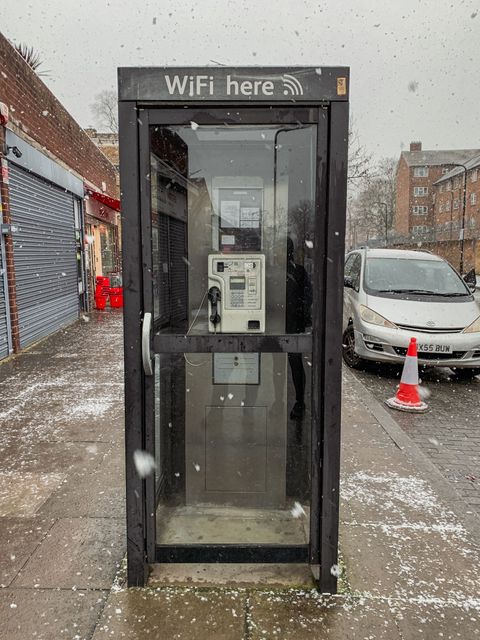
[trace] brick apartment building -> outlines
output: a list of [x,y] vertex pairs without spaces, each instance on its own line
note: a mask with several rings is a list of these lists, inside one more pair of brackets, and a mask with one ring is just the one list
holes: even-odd
[[460,150],[422,150],[422,142],[411,142],[409,151],[402,152],[398,163],[396,181],[396,203],[394,228],[397,241],[407,242],[419,240],[435,241],[435,205],[434,201],[435,183],[452,170],[457,163],[463,163],[480,154],[480,149]]
[[[436,181],[434,185],[435,190],[434,217],[437,240],[447,240],[458,239],[462,225],[465,230],[464,238],[480,238],[480,154],[465,163],[465,170],[461,167],[456,167]],[[465,214],[463,210],[463,206],[464,190],[465,192]],[[466,191],[464,189],[466,177]]]
[[459,243],[463,234],[464,240],[464,248],[466,255],[466,261],[470,267],[475,267],[476,271],[480,274],[480,247],[476,246],[480,239],[480,154],[463,163],[465,167],[455,167],[449,172],[445,174],[434,183],[434,194],[433,213],[435,236],[436,243],[441,246],[442,253],[458,268]]
[[[115,169],[6,38],[0,34],[0,225],[0,358],[16,352],[78,318],[80,312],[88,303],[88,268],[90,263],[91,243],[86,232],[87,217],[115,228],[118,223],[118,188]],[[117,250],[106,247],[112,254]]]

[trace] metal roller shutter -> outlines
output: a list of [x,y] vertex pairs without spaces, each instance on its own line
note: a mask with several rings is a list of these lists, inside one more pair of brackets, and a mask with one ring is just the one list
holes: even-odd
[[13,224],[17,227],[14,237],[14,256],[21,345],[22,348],[75,320],[79,314],[79,303],[74,223],[73,195],[15,166],[10,163],[10,205]]
[[187,309],[188,299],[187,291],[188,283],[188,276],[186,260],[187,251],[186,244],[186,223],[170,217],[169,222],[170,262],[170,286],[171,324],[175,326],[181,325],[182,322],[187,320],[188,313]]
[[0,237],[0,359],[1,359],[9,355],[8,330],[7,311],[7,306],[6,299],[7,293],[5,283],[5,269],[3,249],[3,242]]
[[188,277],[186,258],[187,249],[186,244],[186,223],[164,214],[159,214],[154,228],[153,255],[155,282],[154,296],[159,309],[156,317],[162,327],[178,327],[181,331],[182,323],[186,322],[188,315],[187,305],[188,301],[187,296]]
[[158,297],[159,317],[162,328],[170,324],[169,301],[169,283],[170,279],[169,272],[170,271],[168,249],[168,217],[163,214],[159,214],[158,219],[158,264],[156,267],[158,275],[158,289],[156,293]]

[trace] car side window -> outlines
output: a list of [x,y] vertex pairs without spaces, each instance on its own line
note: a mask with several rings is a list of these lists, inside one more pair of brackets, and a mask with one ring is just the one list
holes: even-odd
[[361,257],[359,254],[355,254],[349,275],[352,279],[353,285],[354,290],[358,292],[360,284],[361,262]]

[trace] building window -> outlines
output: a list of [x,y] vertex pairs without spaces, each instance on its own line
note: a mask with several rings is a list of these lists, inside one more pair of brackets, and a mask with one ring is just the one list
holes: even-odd
[[428,167],[415,167],[414,170],[414,177],[427,177],[428,175]]
[[443,167],[442,170],[442,175],[444,175],[449,172],[450,169],[447,167]]
[[418,215],[424,215],[428,213],[428,207],[426,206],[413,206],[412,209],[412,213]]
[[459,180],[458,178],[454,178],[453,181],[453,188],[456,189],[459,185]]
[[444,184],[441,184],[440,187],[440,193],[443,193],[444,191]]
[[442,203],[439,208],[439,212],[442,213],[443,213],[444,209],[444,205]]
[[448,212],[450,211],[451,205],[450,201],[447,201],[445,204],[445,211]]
[[417,225],[412,227],[412,233],[415,235],[417,235],[425,233],[428,231],[428,227],[425,225]]
[[459,201],[460,200],[456,199],[453,202],[453,209],[458,209],[459,207]]
[[476,182],[478,178],[478,169],[476,169],[472,171],[471,176],[471,182]]
[[446,190],[449,191],[452,189],[452,184],[451,180],[449,180],[446,185]]
[[472,205],[476,205],[477,201],[477,194],[475,193],[471,193],[470,196],[470,204]]
[[413,194],[415,197],[419,197],[428,195],[428,187],[414,187]]

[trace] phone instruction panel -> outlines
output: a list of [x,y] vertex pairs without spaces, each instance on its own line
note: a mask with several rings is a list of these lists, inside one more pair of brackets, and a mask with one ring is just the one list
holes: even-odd
[[236,251],[261,251],[261,244],[262,211],[263,205],[263,189],[255,188],[236,189],[232,188],[219,188],[218,196],[219,229],[220,233],[219,242],[220,249]]

